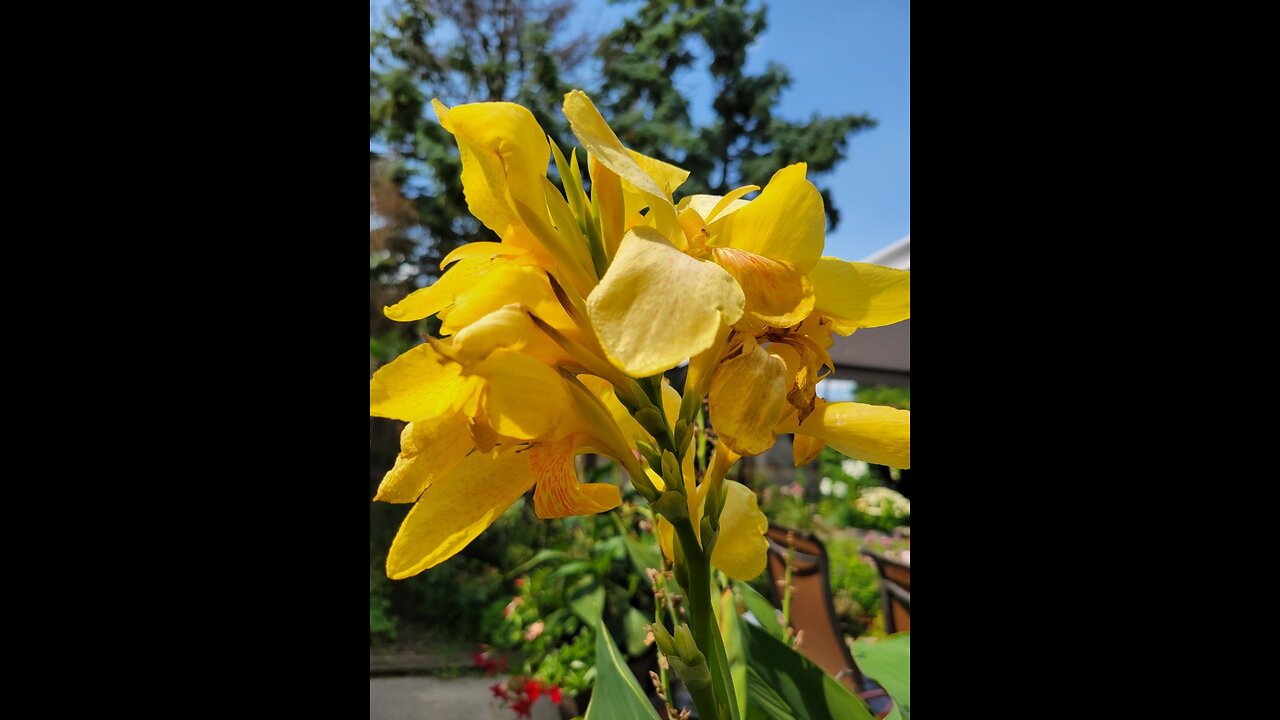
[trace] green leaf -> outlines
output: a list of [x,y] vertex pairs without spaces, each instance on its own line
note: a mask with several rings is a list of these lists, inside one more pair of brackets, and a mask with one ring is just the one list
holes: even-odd
[[[902,720],[910,720],[910,632],[900,632],[878,640],[866,637],[855,640],[853,644],[852,655],[863,674],[879,683],[894,702],[895,714],[900,708]],[[893,712],[889,717],[896,716]]]
[[653,584],[645,568],[653,568],[660,571],[663,566],[660,552],[654,543],[643,543],[633,539],[628,535],[624,535],[626,549],[637,572],[645,581],[647,585]]
[[731,678],[735,691],[739,717],[744,718],[749,717],[747,702],[747,665],[744,652],[741,626],[745,621],[738,616],[733,591],[729,589],[721,594],[718,606],[717,620],[722,630],[722,637]]
[[578,560],[566,563],[557,568],[547,576],[548,580],[579,574],[592,568],[591,562]]
[[526,562],[509,571],[506,575],[509,578],[521,575],[542,563],[551,560],[567,557],[567,553],[563,551],[550,549],[542,549]]
[[733,584],[740,593],[746,609],[750,611],[764,629],[778,639],[782,639],[785,634],[781,623],[781,613],[773,604],[746,583],[738,582]]
[[598,617],[595,622],[596,644],[596,673],[595,688],[585,716],[585,720],[659,720],[657,713],[624,660],[603,622]]
[[602,616],[605,596],[605,588],[593,577],[587,579],[568,590],[566,594],[569,606],[588,626],[595,627]]
[[629,607],[623,617],[627,655],[637,657],[645,653],[647,646],[645,642],[648,632],[648,625],[653,621],[634,607]]
[[774,720],[873,720],[873,716],[858,697],[807,659],[760,627],[742,620],[740,624],[747,663],[747,682],[748,704]]

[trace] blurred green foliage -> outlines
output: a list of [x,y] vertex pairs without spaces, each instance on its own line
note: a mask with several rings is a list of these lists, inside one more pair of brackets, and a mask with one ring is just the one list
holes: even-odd
[[864,386],[857,389],[855,395],[855,400],[861,403],[890,406],[910,411],[910,388],[906,387],[878,384],[873,386]]
[[[634,658],[651,652],[645,642],[646,626],[654,616],[654,600],[645,569],[658,556],[656,536],[650,531],[638,529],[652,527],[649,512],[632,504],[626,504],[606,514],[549,521],[556,533],[526,561],[507,571],[516,589],[513,595],[493,599],[483,613],[483,636],[489,645],[513,654],[512,671],[560,687],[569,695],[577,695],[594,684],[595,641],[593,628],[581,616],[584,607],[575,600],[603,591],[603,622],[622,650]],[[654,552],[636,552],[628,544]]]

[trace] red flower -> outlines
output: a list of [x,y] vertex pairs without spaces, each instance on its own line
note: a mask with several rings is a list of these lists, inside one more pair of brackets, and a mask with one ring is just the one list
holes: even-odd
[[562,702],[562,697],[561,688],[557,685],[551,685],[549,691],[549,696],[552,702],[558,705]]
[[473,654],[473,659],[475,667],[484,667],[489,663],[485,655],[482,651],[475,651]]
[[506,688],[502,683],[496,683],[489,687],[494,696],[508,702],[510,697]]
[[511,704],[510,709],[515,712],[518,716],[531,717],[530,707],[531,703],[531,700],[522,697],[521,699]]
[[515,587],[519,588],[523,586],[525,581],[524,578],[516,578],[514,582]]
[[530,703],[536,702],[542,691],[542,685],[537,679],[529,679],[524,686],[524,692],[528,694]]

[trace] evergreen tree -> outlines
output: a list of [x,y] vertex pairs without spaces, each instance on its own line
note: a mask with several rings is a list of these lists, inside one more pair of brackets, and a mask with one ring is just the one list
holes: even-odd
[[[620,27],[607,35],[596,53],[603,63],[603,91],[597,100],[625,145],[676,164],[692,173],[680,192],[723,194],[742,184],[764,185],[775,171],[795,162],[806,161],[810,177],[826,172],[845,159],[848,140],[856,132],[875,127],[875,120],[864,114],[827,117],[815,115],[805,122],[792,122],[773,115],[781,94],[793,81],[783,66],[771,62],[760,75],[745,72],[747,49],[766,28],[766,6],[750,11],[747,0],[646,0]],[[707,69],[716,89],[712,105],[716,119],[710,125],[693,126],[688,103],[675,86],[677,73],[694,68],[700,46],[710,61]],[[828,189],[821,188],[831,229],[837,225],[840,216]]]

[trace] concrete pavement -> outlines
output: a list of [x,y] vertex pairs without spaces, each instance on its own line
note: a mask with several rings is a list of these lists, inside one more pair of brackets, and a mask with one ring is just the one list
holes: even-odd
[[[494,699],[489,689],[491,685],[504,679],[500,677],[467,677],[448,679],[426,676],[404,677],[370,677],[370,720],[516,720],[516,714]],[[560,720],[560,714],[544,695],[532,707],[532,720]]]

